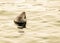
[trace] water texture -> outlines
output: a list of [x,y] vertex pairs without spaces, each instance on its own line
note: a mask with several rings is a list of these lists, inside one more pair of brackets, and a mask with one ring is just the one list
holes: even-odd
[[[23,1],[19,0],[0,0],[0,43],[60,43],[60,0],[21,0]],[[22,29],[22,30],[17,28],[17,27],[14,23],[13,21],[16,16],[17,16],[22,12],[25,11],[26,12],[27,20],[27,28]]]

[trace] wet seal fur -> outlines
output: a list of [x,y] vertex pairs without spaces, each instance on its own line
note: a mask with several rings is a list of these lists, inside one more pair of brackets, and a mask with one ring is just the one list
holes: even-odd
[[17,16],[14,20],[14,22],[18,27],[20,29],[26,28],[26,14],[27,13],[23,12],[21,14]]

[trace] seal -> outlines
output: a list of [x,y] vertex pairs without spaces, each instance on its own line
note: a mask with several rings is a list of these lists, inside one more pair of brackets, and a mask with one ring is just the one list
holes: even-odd
[[14,20],[14,22],[18,27],[20,29],[26,28],[26,12],[22,12],[21,14],[17,16]]

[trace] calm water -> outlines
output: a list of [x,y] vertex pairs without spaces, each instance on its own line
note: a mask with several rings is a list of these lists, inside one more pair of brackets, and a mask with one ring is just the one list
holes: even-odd
[[[8,4],[7,3],[5,4],[1,4],[0,7],[1,11],[0,9],[0,43],[60,43],[60,8],[58,7],[60,7],[59,3],[60,4],[59,0],[55,1],[57,0],[53,1],[55,0],[49,1],[51,0],[45,1],[41,1],[43,0],[39,1],[38,0],[36,1],[29,2],[28,0],[27,2],[12,4],[14,3],[10,4],[12,3]],[[13,21],[15,17],[21,13],[22,12],[25,11],[26,12],[27,20],[27,28],[25,28],[22,30],[17,28],[17,27],[14,23]],[[34,2],[36,3],[33,3]]]

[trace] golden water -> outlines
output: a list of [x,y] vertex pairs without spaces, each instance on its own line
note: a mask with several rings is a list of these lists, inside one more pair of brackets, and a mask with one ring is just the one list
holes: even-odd
[[[30,0],[22,0],[24,1],[18,0],[0,0],[1,4],[0,2],[0,43],[60,43],[60,1],[58,0],[32,0],[34,1]],[[13,21],[15,17],[21,13],[22,12],[25,11],[26,12],[27,20],[27,28],[23,29],[24,30],[19,30],[16,25],[15,25]],[[19,2],[20,1],[22,2]]]

